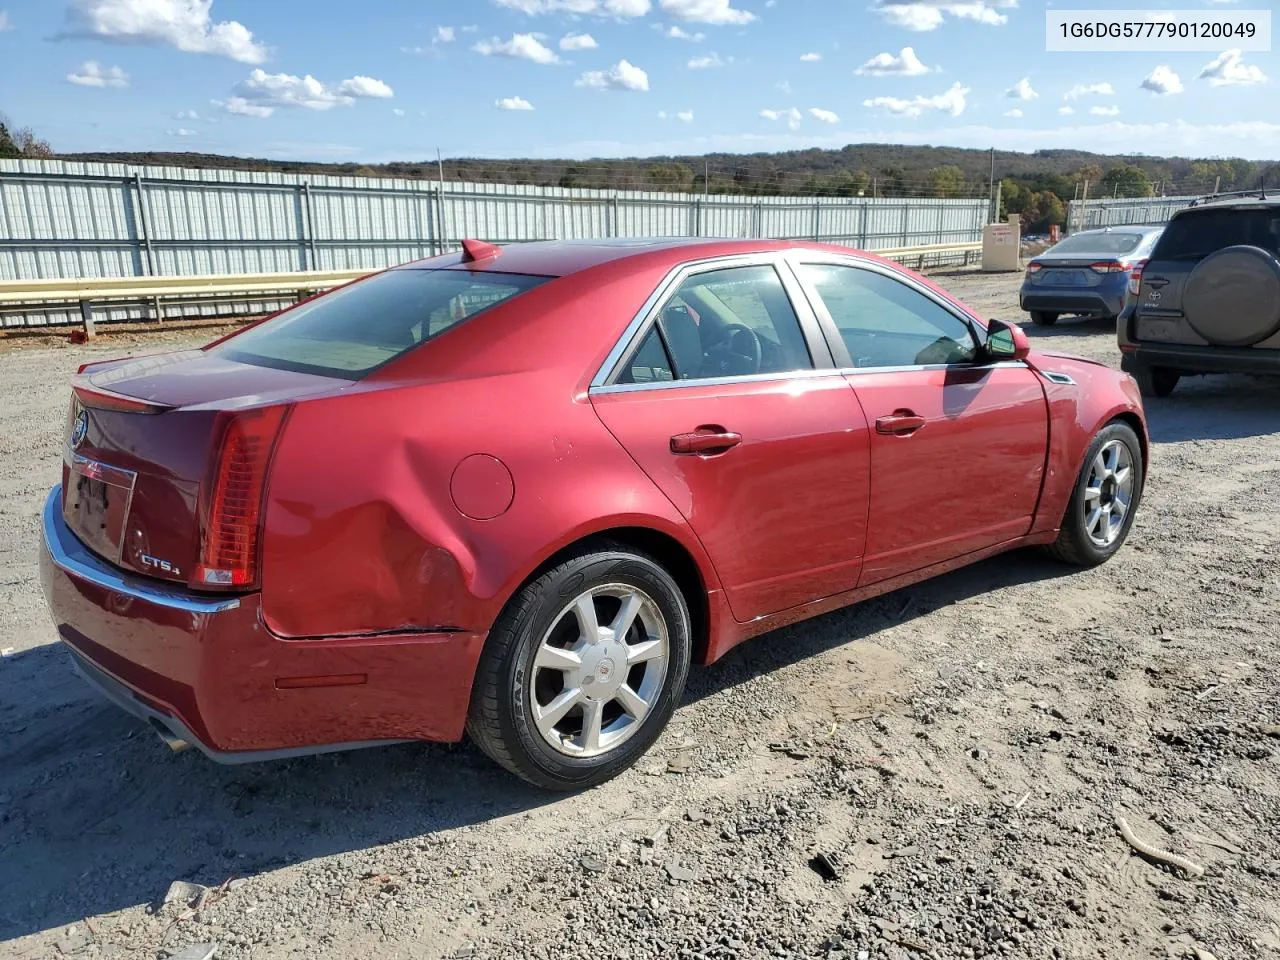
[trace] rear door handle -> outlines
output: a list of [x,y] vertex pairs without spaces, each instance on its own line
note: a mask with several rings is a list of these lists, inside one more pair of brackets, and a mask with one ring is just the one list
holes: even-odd
[[676,454],[695,454],[723,452],[739,444],[743,437],[738,433],[729,431],[718,427],[702,427],[694,432],[674,435],[670,439],[670,450]]
[[876,432],[880,434],[899,436],[907,436],[918,430],[926,424],[926,419],[906,410],[900,410],[891,415],[880,417],[875,422]]

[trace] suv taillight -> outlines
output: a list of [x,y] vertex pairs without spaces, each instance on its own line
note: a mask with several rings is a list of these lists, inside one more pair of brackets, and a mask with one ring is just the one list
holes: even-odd
[[229,415],[226,419],[204,502],[207,506],[199,559],[190,583],[197,588],[250,588],[257,584],[259,541],[262,506],[270,460],[289,408],[283,404]]
[[1134,296],[1139,294],[1143,269],[1148,261],[1144,259],[1135,262],[1130,265],[1130,276],[1128,286],[1128,293]]

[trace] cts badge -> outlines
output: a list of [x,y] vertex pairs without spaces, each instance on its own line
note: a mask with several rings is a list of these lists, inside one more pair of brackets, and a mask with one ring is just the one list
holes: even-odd
[[85,439],[88,431],[88,418],[87,411],[81,408],[73,423],[70,438],[70,445],[73,449],[78,448]]
[[182,575],[180,569],[170,561],[148,555],[144,553],[139,553],[139,558],[140,562],[144,567],[176,576]]

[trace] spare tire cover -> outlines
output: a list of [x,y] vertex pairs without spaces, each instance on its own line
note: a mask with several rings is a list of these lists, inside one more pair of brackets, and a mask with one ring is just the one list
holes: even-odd
[[1204,258],[1192,271],[1183,289],[1182,310],[1190,326],[1209,343],[1222,346],[1249,346],[1269,337],[1280,329],[1280,264],[1275,255],[1257,246],[1238,245],[1220,250]]

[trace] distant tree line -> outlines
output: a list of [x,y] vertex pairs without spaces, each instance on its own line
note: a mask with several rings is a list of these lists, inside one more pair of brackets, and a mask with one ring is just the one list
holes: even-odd
[[[442,163],[446,180],[716,195],[864,197],[988,198],[993,164],[1000,179],[1001,215],[1018,214],[1029,232],[1043,232],[1066,221],[1067,202],[1082,196],[1124,198],[1160,195],[1187,195],[1257,188],[1264,180],[1280,189],[1280,164],[1239,159],[1197,159],[1098,154],[1077,150],[1046,150],[1024,153],[946,147],[875,144],[852,144],[836,150],[812,149],[773,153],[578,160],[454,158]],[[434,180],[442,174],[436,160],[404,161],[373,165],[280,161],[204,154],[139,152],[62,154],[63,158],[138,164]],[[0,115],[0,157],[48,157],[53,152],[27,128],[12,132]]]
[[53,156],[53,152],[48,143],[37,138],[33,131],[29,128],[12,129],[7,117],[0,113],[0,158],[48,158]]

